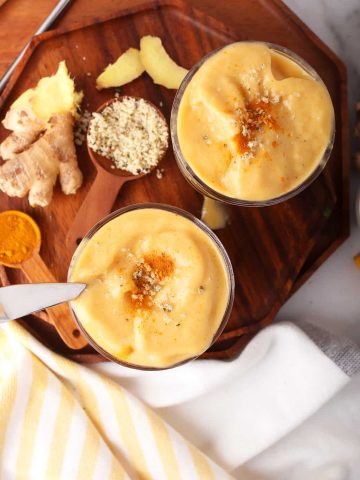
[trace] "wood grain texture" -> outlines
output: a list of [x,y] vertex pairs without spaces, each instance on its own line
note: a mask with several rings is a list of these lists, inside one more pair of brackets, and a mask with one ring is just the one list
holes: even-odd
[[34,8],[34,2],[27,0],[9,0],[0,5],[0,76],[2,76],[23,48],[28,42],[33,34],[39,27],[43,21],[49,14],[56,4],[58,0],[36,0],[36,8]]
[[[346,99],[345,71],[342,65],[280,2],[255,0],[219,2],[200,0],[191,2],[224,21],[226,26],[198,11],[194,12],[176,2],[163,3],[160,9],[160,2],[147,2],[148,8],[136,12],[134,5],[144,4],[137,1],[110,2],[87,1],[85,11],[83,1],[74,2],[59,22],[62,28],[90,24],[87,28],[56,34],[48,33],[33,43],[33,51],[27,63],[21,66],[2,98],[2,114],[21,91],[33,85],[42,76],[54,72],[59,61],[66,57],[70,72],[76,77],[77,86],[85,90],[85,107],[91,111],[113,95],[113,90],[97,92],[94,87],[94,80],[103,67],[130,46],[137,46],[140,37],[148,33],[160,36],[172,57],[188,69],[210,50],[234,40],[257,39],[281,44],[293,50],[314,66],[327,84],[335,106],[337,122],[337,135],[333,154],[324,174],[309,188],[297,197],[279,205],[258,209],[231,207],[231,227],[217,233],[229,252],[236,274],[236,296],[233,314],[226,330],[207,357],[216,358],[229,358],[237,354],[246,342],[261,328],[272,321],[276,313],[287,297],[346,236],[348,231]],[[31,209],[26,200],[10,199],[0,194],[0,209],[18,208],[34,216],[47,240],[41,251],[42,257],[57,279],[64,281],[72,252],[64,248],[64,241],[69,227],[95,178],[95,170],[83,146],[79,151],[80,164],[86,180],[82,189],[74,197],[66,197],[56,188],[53,204],[46,209]],[[164,160],[165,177],[160,181],[152,174],[138,181],[125,184],[112,209],[133,203],[149,201],[168,203],[184,208],[199,216],[201,207],[201,198],[185,181],[178,170],[170,150]],[[155,86],[148,77],[143,76],[121,90],[126,94],[143,96],[157,105],[161,102],[168,120],[174,92]],[[49,327],[40,325],[35,333],[54,349],[68,355],[73,354],[49,333]],[[126,16],[91,25],[107,16],[118,16],[130,6]],[[91,350],[86,350],[74,358],[88,361],[91,357]],[[11,282],[23,281],[23,277],[8,271]],[[2,128],[0,138],[7,134]]]
[[70,251],[74,251],[88,231],[99,221],[104,217],[110,213],[121,188],[126,183],[126,179],[112,175],[98,168],[96,176],[74,219],[68,230],[65,241],[67,247]]
[[[82,349],[87,343],[85,339],[81,334],[70,312],[68,304],[61,304],[56,306],[46,309],[48,319],[55,327],[59,335],[68,347],[74,349]],[[56,280],[39,254],[35,253],[20,266],[27,279],[31,283],[49,283],[56,282]]]

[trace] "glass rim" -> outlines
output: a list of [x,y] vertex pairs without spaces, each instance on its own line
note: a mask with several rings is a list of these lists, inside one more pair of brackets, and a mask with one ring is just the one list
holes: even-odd
[[[192,67],[184,78],[179,88],[176,93],[172,107],[170,121],[170,131],[175,158],[181,172],[187,181],[200,193],[218,201],[232,205],[252,207],[270,206],[287,200],[295,196],[304,190],[312,183],[313,183],[324,169],[330,157],[333,147],[335,139],[335,115],[332,100],[329,92],[324,82],[316,70],[301,57],[289,49],[285,47],[269,42],[253,40],[246,40],[244,41],[237,41],[218,48],[208,53],[196,64]],[[329,141],[319,162],[315,168],[309,176],[305,178],[303,182],[291,190],[279,196],[265,200],[246,200],[229,196],[214,189],[204,182],[194,171],[190,166],[182,153],[178,137],[177,128],[177,121],[180,104],[184,93],[189,83],[197,72],[206,61],[220,51],[230,46],[239,43],[258,43],[267,45],[270,49],[290,59],[299,66],[316,81],[322,84],[329,94],[333,112],[332,119],[332,126]]]
[[68,270],[67,281],[71,283],[71,277],[74,266],[79,256],[90,239],[104,226],[112,220],[122,215],[131,211],[150,209],[157,209],[180,215],[193,223],[205,233],[211,240],[222,258],[227,278],[228,288],[228,297],[225,310],[221,321],[209,345],[201,352],[192,357],[183,360],[167,367],[151,367],[134,364],[127,362],[116,357],[102,348],[91,336],[86,330],[77,316],[70,301],[68,303],[72,316],[81,332],[93,348],[105,358],[123,366],[140,370],[154,371],[165,370],[173,368],[189,362],[199,357],[214,344],[223,331],[229,319],[233,306],[235,294],[235,278],[231,261],[227,252],[221,241],[207,225],[195,216],[189,212],[180,208],[168,204],[147,202],[129,205],[121,208],[109,214],[95,224],[83,238],[72,256]]

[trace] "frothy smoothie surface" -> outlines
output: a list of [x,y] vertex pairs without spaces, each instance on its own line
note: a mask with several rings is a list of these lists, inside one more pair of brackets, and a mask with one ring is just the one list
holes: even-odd
[[180,215],[156,208],[147,208],[127,212],[108,222],[92,237],[81,251],[74,266],[71,277],[71,281],[88,283],[88,287],[79,298],[72,302],[72,306],[83,327],[94,341],[107,352],[119,359],[135,365],[160,368],[167,367],[202,353],[210,344],[221,323],[228,303],[230,286],[224,260],[213,240],[190,220]]
[[203,182],[216,191],[229,197],[251,201],[263,201],[276,198],[294,189],[313,173],[323,156],[332,134],[334,113],[330,97],[323,83],[312,78],[303,68],[287,57],[269,48],[266,44],[254,42],[242,42],[229,45],[206,60],[190,81],[181,100],[177,121],[178,139],[183,156],[194,172]]

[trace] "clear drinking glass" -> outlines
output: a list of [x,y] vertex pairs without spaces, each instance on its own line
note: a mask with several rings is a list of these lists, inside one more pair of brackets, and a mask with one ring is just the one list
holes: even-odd
[[[234,298],[235,284],[234,275],[230,259],[224,247],[216,235],[200,220],[188,212],[173,206],[163,204],[151,203],[129,205],[110,214],[97,223],[86,235],[81,242],[75,252],[70,263],[68,274],[68,281],[71,281],[72,273],[75,265],[83,249],[87,243],[101,228],[114,219],[128,212],[143,209],[158,209],[167,211],[181,216],[191,221],[207,235],[218,250],[223,261],[227,276],[228,288],[228,294],[227,305],[221,322],[211,342],[204,351],[211,347],[222,332],[228,320],[232,310]],[[142,370],[161,370],[171,368],[189,362],[205,352],[201,352],[195,356],[165,368],[148,367],[140,365],[131,364],[116,357],[102,348],[90,335],[82,324],[72,307],[71,302],[69,302],[71,313],[80,330],[91,346],[103,356],[116,363],[129,367]]]
[[[273,205],[284,201],[300,193],[314,181],[324,169],[329,159],[333,147],[335,135],[335,118],[333,118],[333,123],[328,145],[319,163],[314,171],[299,185],[292,190],[278,197],[266,200],[252,201],[239,199],[225,195],[215,190],[205,183],[192,169],[183,156],[179,142],[177,131],[177,123],[180,104],[184,93],[190,81],[202,65],[211,57],[217,53],[222,49],[230,45],[226,45],[225,47],[221,47],[207,54],[188,72],[176,94],[173,104],[171,113],[170,128],[173,148],[176,160],[180,170],[188,182],[200,193],[221,202],[241,206],[256,206],[254,207]],[[315,80],[323,85],[326,90],[326,87],[319,75],[308,63],[299,56],[287,48],[272,43],[264,42],[255,42],[264,44],[269,48],[279,54],[291,60],[300,67]],[[254,43],[252,42],[235,42],[238,43]]]

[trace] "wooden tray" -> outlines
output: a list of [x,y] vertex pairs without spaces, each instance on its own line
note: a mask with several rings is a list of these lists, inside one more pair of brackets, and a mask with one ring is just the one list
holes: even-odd
[[[114,95],[114,89],[98,93],[94,86],[95,78],[105,65],[117,58],[120,53],[131,46],[137,46],[140,36],[147,34],[159,35],[172,57],[188,69],[207,52],[235,40],[256,39],[282,44],[305,58],[320,74],[329,88],[335,106],[337,121],[337,135],[333,154],[325,171],[307,190],[295,198],[276,206],[261,208],[231,208],[231,226],[217,233],[227,249],[233,263],[236,276],[236,295],[233,313],[225,332],[205,357],[228,359],[238,354],[245,344],[258,330],[271,321],[292,290],[303,281],[346,236],[348,231],[347,209],[347,186],[346,99],[344,69],[340,61],[290,12],[278,2],[240,1],[236,15],[243,15],[243,28],[238,32],[232,32],[218,21],[175,0],[167,1],[150,1],[136,8],[125,10],[106,20],[72,30],[58,30],[41,35],[34,40],[29,51],[0,99],[0,118],[21,92],[35,84],[41,76],[54,73],[60,60],[66,59],[71,74],[75,76],[77,87],[85,91],[84,107],[90,111]],[[66,233],[96,174],[83,146],[78,151],[79,163],[85,175],[84,187],[74,196],[66,197],[56,187],[52,204],[46,209],[31,209],[26,199],[11,199],[0,193],[0,210],[16,208],[30,213],[39,223],[44,238],[41,255],[58,280],[64,280],[72,253],[64,248]],[[113,209],[133,203],[148,201],[168,203],[184,208],[199,216],[202,200],[183,178],[170,151],[162,165],[166,175],[159,181],[154,174],[124,186]],[[54,350],[82,361],[96,361],[102,358],[88,347],[79,352],[71,351],[62,343],[52,327],[42,320],[32,317],[22,321],[40,340]],[[142,96],[160,105],[169,119],[174,92],[155,85],[145,75],[121,89],[121,93]],[[20,271],[6,270],[8,280],[12,283],[25,281]],[[1,126],[0,141],[7,133]]]

